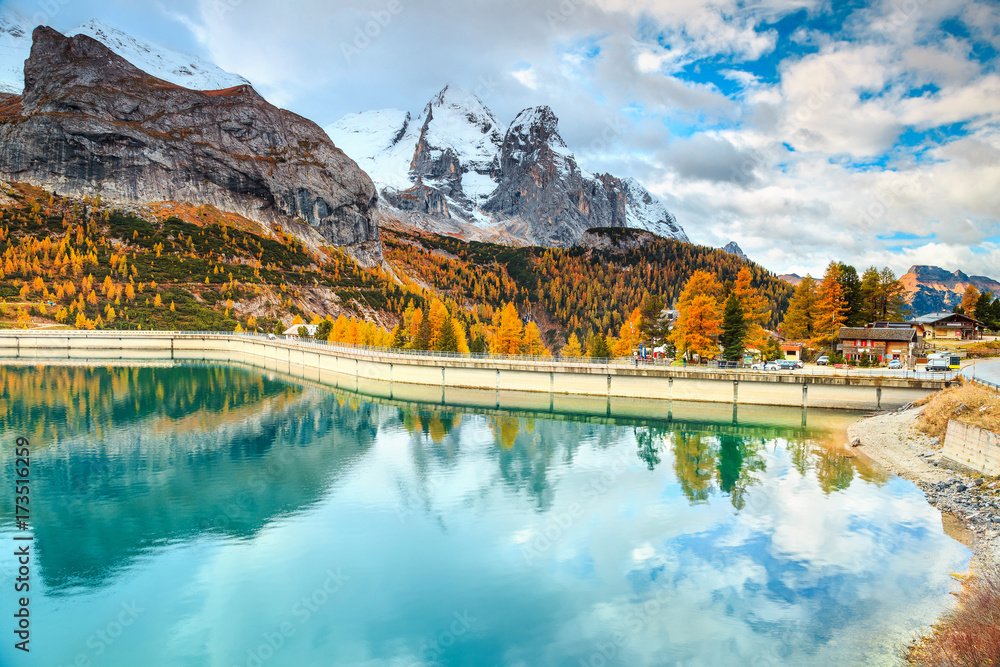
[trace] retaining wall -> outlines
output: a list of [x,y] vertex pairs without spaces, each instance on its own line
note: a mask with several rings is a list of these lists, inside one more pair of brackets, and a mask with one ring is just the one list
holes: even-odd
[[951,419],[948,424],[942,456],[962,466],[984,474],[993,476],[1000,475],[1000,434],[956,421]]
[[218,333],[152,332],[0,331],[0,359],[43,360],[193,360],[243,363],[337,386],[360,388],[363,380],[404,385],[416,385],[439,389],[443,399],[460,400],[462,390],[530,392],[554,396],[565,395],[682,401],[701,401],[747,405],[809,407],[862,410],[895,409],[949,385],[948,381],[884,376],[803,375],[795,373],[680,369],[675,367],[637,367],[613,364],[564,363],[549,359],[533,360],[423,356],[300,341],[274,340],[262,336]]

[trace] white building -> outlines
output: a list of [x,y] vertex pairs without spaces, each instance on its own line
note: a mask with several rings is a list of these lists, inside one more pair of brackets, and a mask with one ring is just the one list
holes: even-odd
[[296,324],[298,325],[293,325],[289,328],[283,334],[287,340],[292,340],[300,338],[299,333],[299,329],[303,327],[307,330],[309,338],[314,338],[319,325],[313,324]]

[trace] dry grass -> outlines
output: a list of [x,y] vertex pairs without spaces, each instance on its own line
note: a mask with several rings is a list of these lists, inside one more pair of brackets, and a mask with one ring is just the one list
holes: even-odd
[[973,344],[965,348],[968,356],[971,358],[979,358],[996,356],[1000,355],[1000,341],[995,340],[993,341],[984,341]]
[[948,421],[952,419],[992,431],[1000,432],[1000,396],[973,383],[965,382],[939,392],[918,403],[925,405],[917,421],[917,428],[932,437],[944,438]]
[[913,647],[907,657],[910,664],[926,667],[1000,667],[1000,566],[989,566],[967,581],[960,596],[957,608],[943,618],[935,628],[934,633]]

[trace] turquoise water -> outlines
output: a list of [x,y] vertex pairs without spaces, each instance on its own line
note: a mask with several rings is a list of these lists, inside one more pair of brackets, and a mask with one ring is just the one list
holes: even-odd
[[[969,551],[942,533],[941,517],[907,481],[884,476],[823,446],[844,422],[810,413],[807,426],[713,421],[598,419],[493,410],[466,411],[368,399],[241,368],[183,366],[134,368],[0,367],[0,570],[4,586],[0,601],[0,665],[218,666],[441,665],[786,665],[898,664],[898,650],[950,605],[951,572],[965,569]],[[14,576],[13,441],[19,434],[32,441],[32,527],[31,654],[13,649]]]

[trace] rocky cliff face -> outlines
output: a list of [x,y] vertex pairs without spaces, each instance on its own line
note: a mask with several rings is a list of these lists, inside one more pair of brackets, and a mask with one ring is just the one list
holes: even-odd
[[410,176],[419,183],[428,185],[460,204],[463,209],[470,210],[484,195],[471,184],[478,177],[494,180],[498,171],[497,151],[503,138],[503,131],[493,114],[473,95],[462,90],[446,87],[425,107],[422,124],[410,165]]
[[506,129],[475,94],[448,86],[432,99],[415,121],[409,114],[395,109],[349,115],[326,129],[330,136],[364,167],[382,190],[382,199],[393,209],[389,215],[406,219],[411,226],[472,239],[560,246],[575,244],[589,227],[631,227],[686,241],[687,236],[663,204],[633,179],[620,179],[607,174],[592,174],[582,169],[558,132],[558,120],[548,106],[524,109]]
[[534,222],[530,230],[534,241],[541,245],[569,245],[577,241],[588,228],[624,226],[624,203],[612,200],[609,195],[618,194],[607,186],[621,185],[618,181],[585,178],[568,148],[558,133],[558,121],[549,107],[542,106],[522,111],[507,130],[500,153],[501,182],[483,208],[487,211]]
[[738,244],[734,241],[731,241],[722,248],[723,251],[737,256],[747,261],[747,257]]
[[269,225],[281,225],[314,245],[331,244],[353,248],[360,257],[371,259],[381,256],[377,222],[373,217],[377,196],[372,180],[312,122],[269,104],[247,85],[205,93],[180,87],[147,74],[85,34],[69,38],[45,26],[34,29],[32,52],[24,67],[24,95],[0,101],[0,178],[33,183],[68,196],[97,195],[111,203],[147,203],[169,200],[209,203]]

